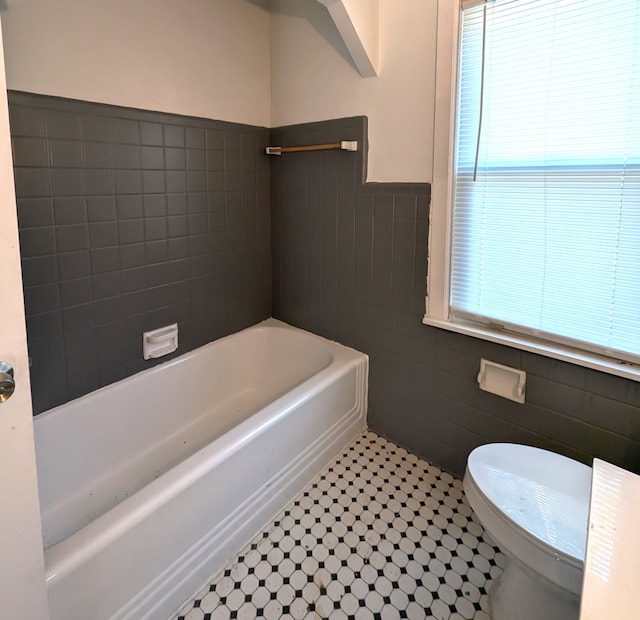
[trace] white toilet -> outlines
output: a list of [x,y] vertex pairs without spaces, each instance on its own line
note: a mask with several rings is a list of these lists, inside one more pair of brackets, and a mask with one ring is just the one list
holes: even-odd
[[494,620],[578,620],[588,522],[591,479],[591,468],[569,458],[537,448],[514,444],[489,444],[477,448],[470,454],[464,479],[464,488],[468,501],[484,528],[502,549],[509,561],[504,573],[493,585],[489,593],[490,611]]

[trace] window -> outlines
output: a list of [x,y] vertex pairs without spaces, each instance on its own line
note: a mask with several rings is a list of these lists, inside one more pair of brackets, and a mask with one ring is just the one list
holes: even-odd
[[426,322],[589,365],[640,379],[640,371],[627,364],[640,364],[640,0],[464,0],[460,8],[451,2],[439,2],[436,140]]

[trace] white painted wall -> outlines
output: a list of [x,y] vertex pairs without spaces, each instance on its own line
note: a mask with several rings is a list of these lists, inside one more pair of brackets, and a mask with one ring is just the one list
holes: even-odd
[[[104,103],[267,126],[276,126],[363,114],[369,116],[370,146],[368,179],[375,181],[431,181],[432,162],[435,49],[437,0],[379,0],[379,76],[364,79],[359,74],[324,5],[312,0],[115,0],[5,0],[8,8],[3,14],[8,88]],[[360,22],[366,21],[356,0],[349,0],[347,5]]]
[[369,134],[370,142],[368,179],[372,181],[418,182],[431,181],[432,165],[437,0],[379,0],[379,76],[365,79],[360,77],[324,6],[312,0],[271,0],[271,125],[276,126],[362,114],[369,116]]
[[7,79],[8,88],[90,101],[267,126],[270,120],[269,17],[264,0],[7,0],[8,9],[3,14]]

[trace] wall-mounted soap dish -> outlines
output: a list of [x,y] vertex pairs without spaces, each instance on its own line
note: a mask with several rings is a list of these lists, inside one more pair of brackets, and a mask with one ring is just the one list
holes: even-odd
[[143,333],[143,356],[145,360],[161,357],[175,351],[178,347],[178,323]]

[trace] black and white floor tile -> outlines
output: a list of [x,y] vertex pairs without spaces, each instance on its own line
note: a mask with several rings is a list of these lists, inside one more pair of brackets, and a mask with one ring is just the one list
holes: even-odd
[[339,456],[221,571],[170,620],[285,619],[378,620],[434,618],[438,620],[488,620],[486,593],[490,584],[502,571],[506,560],[480,526],[463,496],[462,482],[368,430]]

